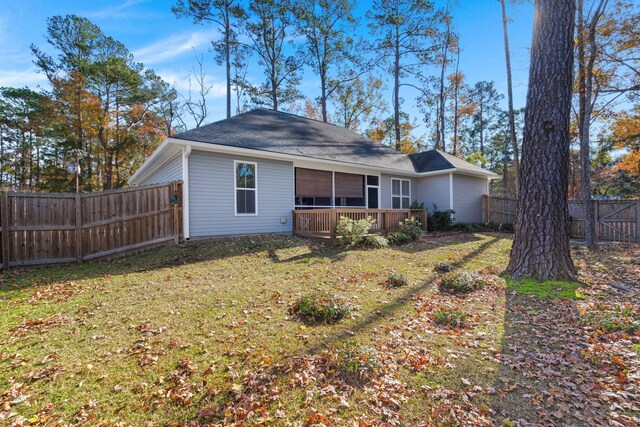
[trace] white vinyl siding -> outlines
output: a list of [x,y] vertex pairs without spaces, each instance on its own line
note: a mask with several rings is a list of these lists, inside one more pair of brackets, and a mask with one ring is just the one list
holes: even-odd
[[[267,233],[292,232],[293,188],[293,163],[287,162],[193,150],[189,157],[190,208],[189,213],[191,237],[199,237]],[[235,189],[234,181],[235,177],[234,161],[256,162],[258,179],[256,183],[258,214],[254,215],[236,215],[234,195]],[[279,219],[284,216],[288,222],[282,226]]]

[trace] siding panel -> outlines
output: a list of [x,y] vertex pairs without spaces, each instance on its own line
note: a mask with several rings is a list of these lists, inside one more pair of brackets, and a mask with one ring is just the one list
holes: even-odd
[[410,188],[411,194],[410,203],[417,199],[416,195],[417,193],[417,184],[415,179],[413,178],[396,175],[391,175],[381,174],[380,185],[380,190],[381,209],[392,209],[391,192],[391,178],[406,179],[410,180]]
[[182,180],[182,158],[181,153],[178,153],[146,177],[139,182],[139,185],[147,185],[171,182],[171,181]]
[[438,210],[446,210],[450,208],[449,187],[449,175],[447,174],[433,176],[423,177],[418,180],[417,187],[417,198],[419,202],[423,203],[428,212],[432,212],[434,209],[434,205],[436,205]]
[[[247,157],[205,152],[194,150],[189,157],[189,201],[190,233],[192,237],[199,237],[242,234],[275,233],[282,230],[286,233],[292,233],[293,185],[293,163]],[[234,202],[234,159],[257,162],[258,215],[236,216]],[[281,227],[280,216],[287,216],[287,224]]]
[[482,195],[486,193],[487,187],[487,179],[483,178],[454,174],[453,179],[454,195],[453,193],[455,216],[456,222],[478,223],[482,222]]

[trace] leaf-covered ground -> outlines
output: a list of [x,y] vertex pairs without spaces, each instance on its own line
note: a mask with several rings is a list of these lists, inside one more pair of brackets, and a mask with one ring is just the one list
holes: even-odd
[[[196,242],[123,259],[58,267],[10,271],[0,281],[0,425],[199,425],[447,425],[637,425],[640,414],[639,374],[640,328],[639,299],[640,249],[637,245],[603,244],[601,251],[591,254],[575,246],[574,253],[584,285],[556,282],[536,287],[534,283],[508,283],[496,275],[506,266],[511,240],[507,234],[459,234],[433,237],[398,248],[343,251],[321,243],[288,237],[259,237]],[[358,308],[347,318],[332,325],[307,325],[290,316],[288,308],[300,296],[317,290],[345,296]],[[433,267],[443,261],[454,268],[481,273],[488,285],[463,297],[440,292]],[[346,343],[357,343],[376,362],[372,372],[354,376],[340,369],[340,352]],[[454,309],[466,315],[465,328],[437,326],[433,314],[442,309]],[[405,274],[409,284],[395,288],[385,285],[390,272]]]

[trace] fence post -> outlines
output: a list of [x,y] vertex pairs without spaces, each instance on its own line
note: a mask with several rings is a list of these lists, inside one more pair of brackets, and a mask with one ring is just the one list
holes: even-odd
[[329,223],[330,230],[330,234],[332,243],[336,243],[336,228],[338,221],[338,212],[333,209],[332,210],[330,214],[330,225]]
[[637,201],[636,202],[636,240],[640,245],[640,200],[639,200]]
[[[595,229],[594,231],[595,235],[593,236],[596,243],[599,241],[600,234],[599,213],[599,202],[597,199],[593,204],[594,214],[593,212],[594,217]],[[585,239],[586,237],[586,228],[590,226],[588,225],[586,219],[586,209],[584,209],[584,202],[583,205],[583,210],[585,213],[585,219],[584,223],[585,229]]]
[[427,225],[428,218],[428,214],[426,208],[422,210],[422,218],[423,230],[426,232],[428,229],[428,223]]
[[75,223],[76,229],[75,233],[76,257],[76,263],[83,263],[83,247],[82,236],[83,232],[82,227],[82,209],[81,194],[76,192],[75,197]]
[[[173,203],[173,219],[174,239],[174,243],[177,244],[179,243],[179,236],[180,232],[179,225],[179,203]],[[177,195],[178,188],[178,184],[174,181],[169,188],[170,191],[169,198],[171,201],[173,198],[173,194]],[[180,195],[179,198],[182,199],[182,195]]]
[[3,268],[6,272],[9,268],[10,264],[10,244],[9,240],[10,238],[9,225],[10,205],[7,191],[3,191],[0,193],[1,213],[2,239],[2,247],[1,245],[2,253],[2,258]]
[[484,223],[488,223],[487,218],[487,212],[488,194],[487,196],[486,194],[482,196],[482,222]]

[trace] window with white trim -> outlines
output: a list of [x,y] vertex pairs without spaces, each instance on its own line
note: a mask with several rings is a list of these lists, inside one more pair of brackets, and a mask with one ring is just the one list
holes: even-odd
[[392,196],[392,209],[409,209],[411,203],[410,201],[411,197],[410,190],[410,181],[405,179],[399,179],[391,178]]
[[234,181],[235,199],[235,211],[237,215],[257,215],[257,164],[253,162],[235,161],[235,177]]

